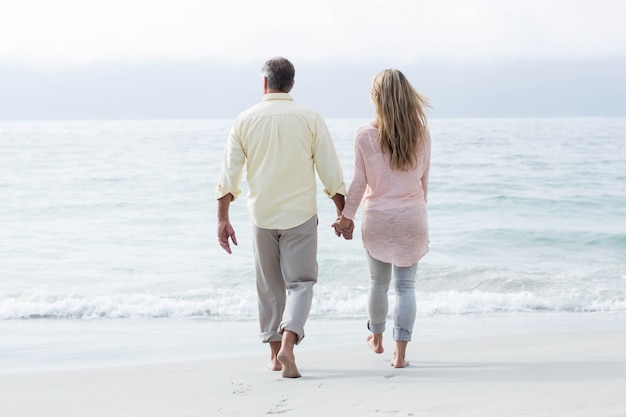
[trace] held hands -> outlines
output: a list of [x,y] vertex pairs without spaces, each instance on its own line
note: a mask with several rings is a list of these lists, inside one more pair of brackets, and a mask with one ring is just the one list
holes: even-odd
[[353,238],[354,224],[353,220],[347,218],[342,215],[331,225],[335,229],[335,233],[338,237],[343,236],[345,240],[350,240]]

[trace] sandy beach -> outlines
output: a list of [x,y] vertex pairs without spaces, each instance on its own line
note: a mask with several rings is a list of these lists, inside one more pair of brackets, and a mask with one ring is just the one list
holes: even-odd
[[269,415],[316,416],[626,416],[624,389],[626,385],[626,331],[586,331],[562,333],[534,333],[418,342],[410,346],[408,368],[395,369],[388,364],[394,349],[388,340],[384,354],[376,355],[363,343],[348,346],[296,350],[297,359],[303,378],[283,379],[280,374],[266,369],[267,358],[264,354],[195,361],[86,369],[13,373],[0,375],[0,415],[9,417],[70,416],[162,417],[171,416],[264,416]]

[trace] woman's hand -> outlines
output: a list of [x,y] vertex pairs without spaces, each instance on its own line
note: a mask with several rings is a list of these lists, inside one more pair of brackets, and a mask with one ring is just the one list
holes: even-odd
[[353,220],[349,219],[342,215],[331,225],[335,229],[335,233],[338,237],[343,236],[347,240],[351,240],[353,237],[354,224]]

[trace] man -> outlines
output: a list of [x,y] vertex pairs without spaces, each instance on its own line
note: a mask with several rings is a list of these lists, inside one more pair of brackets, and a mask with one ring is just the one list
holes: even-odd
[[[243,112],[236,118],[228,139],[216,193],[218,201],[218,238],[221,248],[232,254],[229,239],[236,245],[236,236],[228,216],[230,203],[238,197],[244,164],[247,172],[248,205],[253,225],[253,242],[261,335],[262,342],[270,344],[271,356],[269,368],[276,371],[282,370],[282,377],[296,378],[301,376],[295,363],[294,348],[304,338],[304,325],[310,312],[313,286],[317,281],[317,237],[316,170],[325,188],[325,193],[334,201],[338,215],[344,207],[345,186],[341,167],[327,127],[319,113],[295,103],[289,94],[294,84],[295,70],[291,62],[279,56],[266,62],[263,68],[263,98],[260,103]],[[348,231],[343,237],[350,238]]]

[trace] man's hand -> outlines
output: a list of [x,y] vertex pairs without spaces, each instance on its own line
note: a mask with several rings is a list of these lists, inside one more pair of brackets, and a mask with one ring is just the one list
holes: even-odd
[[230,254],[232,253],[229,242],[229,238],[231,239],[234,245],[237,245],[237,241],[234,230],[229,220],[229,207],[231,202],[234,198],[232,194],[229,193],[218,200],[218,222],[217,235],[219,244],[226,252]]
[[232,254],[232,251],[229,242],[229,238],[231,239],[233,244],[237,246],[237,241],[234,229],[233,228],[229,221],[218,222],[218,228],[217,232],[218,240],[220,245],[227,253]]
[[353,237],[354,224],[353,220],[345,218],[342,214],[333,224],[332,226],[335,230],[335,233],[338,237],[343,236],[347,240],[351,240]]

